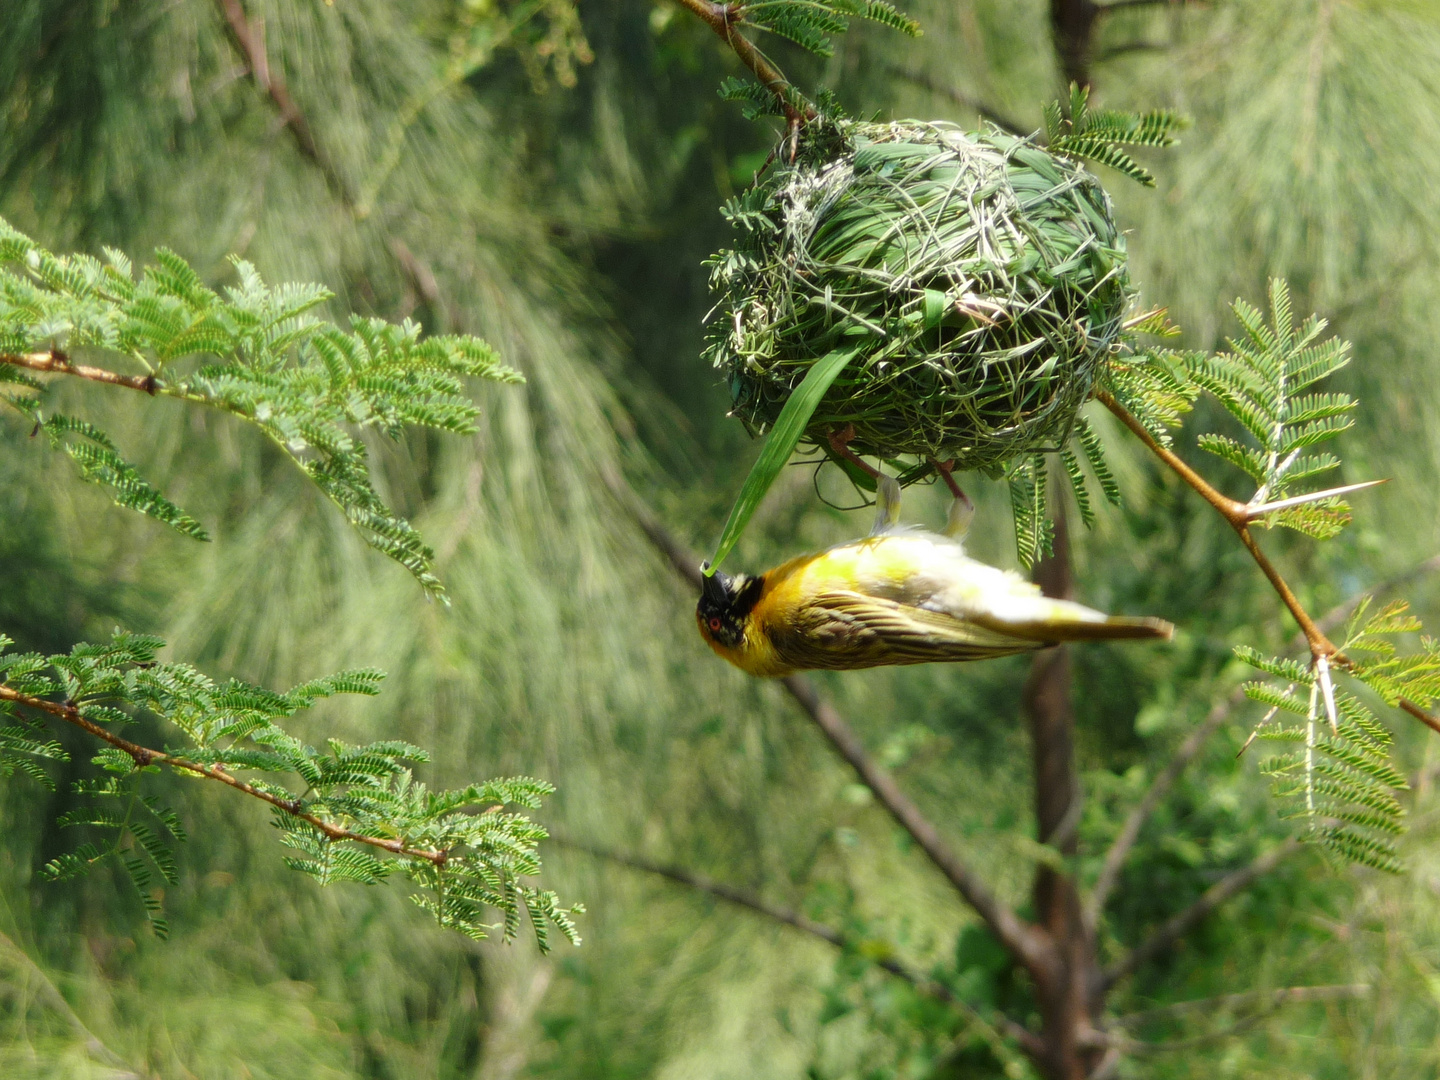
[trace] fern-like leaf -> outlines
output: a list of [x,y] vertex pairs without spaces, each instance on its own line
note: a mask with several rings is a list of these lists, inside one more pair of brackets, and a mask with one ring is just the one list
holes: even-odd
[[[314,679],[281,693],[235,680],[219,684],[189,665],[157,660],[163,640],[117,631],[108,642],[77,644],[69,653],[45,656],[10,652],[11,639],[0,634],[0,685],[31,698],[68,700],[87,719],[111,728],[141,711],[174,728],[188,744],[167,750],[173,767],[193,775],[198,767],[223,766],[228,774],[244,773],[247,787],[278,801],[273,811],[287,866],[325,885],[340,883],[375,885],[400,872],[422,888],[421,902],[444,924],[477,939],[494,930],[493,912],[499,912],[504,933],[513,936],[523,916],[529,917],[541,948],[549,948],[548,927],[579,943],[573,916],[583,908],[562,908],[554,897],[521,882],[540,872],[538,846],[547,832],[514,808],[533,811],[554,788],[532,777],[499,778],[448,791],[433,791],[413,777],[411,765],[429,760],[424,749],[399,739],[380,740],[357,746],[332,738],[321,751],[284,730],[281,723],[319,700],[338,694],[375,694],[383,673],[367,668]],[[40,874],[54,881],[79,876],[106,860],[114,863],[132,882],[154,933],[168,934],[157,885],[174,886],[180,879],[172,843],[187,839],[177,814],[141,788],[157,765],[145,764],[144,754],[106,745],[91,758],[102,774],[73,784],[82,801],[59,818],[59,826],[86,834],[73,850],[48,862]],[[43,738],[45,710],[22,716],[22,704],[0,700],[0,775],[21,770],[49,782],[38,760],[66,760],[58,743]],[[194,290],[195,283],[182,278],[177,285]]]
[[1072,84],[1067,114],[1059,102],[1052,102],[1043,108],[1048,148],[1054,154],[1095,162],[1113,168],[1146,186],[1155,186],[1153,174],[1123,150],[1122,146],[1167,147],[1175,143],[1174,133],[1184,124],[1178,114],[1163,110],[1138,113],[1089,109],[1088,88]]
[[0,381],[21,389],[0,396],[77,462],[85,479],[107,487],[118,504],[145,514],[197,539],[206,539],[202,526],[141,477],[102,430],[78,419],[41,413],[43,387],[21,369],[22,356],[62,348],[143,366],[149,391],[232,413],[261,428],[337,505],[370,545],[407,568],[430,593],[444,595],[433,571],[434,554],[413,527],[383,501],[371,483],[366,449],[354,433],[370,426],[396,438],[409,426],[472,434],[480,410],[465,392],[468,379],[522,382],[483,341],[467,336],[420,337],[419,325],[353,317],[344,329],[313,314],[331,295],[318,285],[267,285],[249,262],[232,260],[238,284],[217,293],[176,253],[162,248],[137,280],[124,257],[109,251],[106,262],[85,256],[56,257],[0,219]]

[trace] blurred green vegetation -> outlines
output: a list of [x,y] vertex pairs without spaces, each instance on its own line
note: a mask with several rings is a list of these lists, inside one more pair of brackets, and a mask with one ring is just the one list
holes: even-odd
[[[524,388],[481,389],[481,434],[375,448],[385,495],[434,543],[454,607],[444,610],[363,543],[275,450],[233,421],[82,386],[61,388],[66,410],[98,418],[169,494],[216,529],[204,546],[113,507],[8,419],[0,424],[0,630],[52,652],[117,625],[167,635],[174,658],[273,686],[363,664],[391,672],[381,698],[317,709],[316,728],[352,740],[403,737],[433,748],[432,782],[526,772],[558,785],[542,817],[561,838],[692,868],[893,946],[914,969],[944,968],[979,1003],[1015,1000],[970,915],[778,691],[719,664],[693,631],[690,596],[609,496],[605,476],[622,471],[692,547],[710,543],[755,453],[699,356],[707,298],[702,261],[726,236],[717,208],[762,162],[771,138],[714,95],[734,61],[678,6],[628,0],[520,4],[426,0],[252,0],[244,5],[323,153],[323,167],[299,151],[236,51],[217,0],[14,0],[0,11],[0,214],[53,250],[171,246],[223,285],[238,251],[272,280],[320,280],[336,293],[332,314],[373,313],[481,335],[528,378]],[[582,949],[478,945],[438,932],[397,888],[320,890],[280,865],[263,809],[173,778],[165,794],[189,826],[167,944],[154,940],[123,882],[42,884],[33,875],[65,842],[52,823],[68,797],[9,780],[0,790],[0,1070],[6,1077],[503,1078],[1005,1076],[1005,1058],[868,962],[708,896],[567,846],[545,845],[547,886],[587,903]],[[1341,386],[1362,400],[1342,482],[1386,475],[1397,482],[1356,499],[1357,522],[1335,542],[1266,536],[1312,610],[1324,610],[1431,557],[1440,546],[1440,251],[1440,9],[1426,0],[1219,0],[1123,9],[1101,21],[1094,83],[1104,105],[1177,108],[1195,119],[1177,149],[1146,157],[1159,189],[1112,186],[1145,299],[1169,306],[1194,346],[1218,345],[1235,295],[1261,300],[1267,274],[1289,277],[1299,311],[1320,310],[1356,348]],[[1363,998],[1284,1006],[1236,1036],[1127,1062],[1122,1077],[1411,1078],[1440,1075],[1440,824],[1434,735],[1398,726],[1399,757],[1414,778],[1405,877],[1331,868],[1309,853],[1284,865],[1119,992],[1118,1013],[1249,989],[1366,983]],[[1118,824],[1173,748],[1240,676],[1229,649],[1241,641],[1282,649],[1293,630],[1225,526],[1097,414],[1127,499],[1074,541],[1080,597],[1102,608],[1162,614],[1183,628],[1172,647],[1078,649],[1076,698],[1086,792],[1082,869],[1092,874]],[[1034,866],[1027,741],[1019,718],[1023,660],[825,677],[822,685],[950,840],[1021,904]],[[918,42],[859,26],[824,63],[777,50],[796,79],[831,86],[853,113],[976,121],[976,106],[1031,128],[1061,86],[1040,0],[917,0]],[[1107,944],[1129,943],[1286,831],[1250,756],[1234,758],[1261,710],[1238,709],[1144,832],[1103,928]],[[866,516],[823,506],[805,469],[783,475],[732,560],[745,568],[862,531]],[[978,481],[971,547],[980,559],[1014,565],[1004,491]],[[1176,1040],[1209,1030],[1205,1017],[1157,1018],[1135,1033]],[[1440,593],[1424,578],[1405,591],[1432,622]],[[916,493],[906,514],[940,521],[941,500]],[[851,493],[822,475],[823,493],[843,505]]]

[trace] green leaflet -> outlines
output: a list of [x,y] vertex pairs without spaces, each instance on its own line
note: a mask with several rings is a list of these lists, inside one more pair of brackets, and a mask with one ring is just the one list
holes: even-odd
[[763,451],[751,470],[726,522],[714,555],[704,572],[711,575],[732,549],[764,496],[790,457],[824,395],[836,378],[860,351],[859,346],[833,351],[811,365],[800,385],[791,393],[767,439]]
[[[478,940],[494,929],[493,913],[499,911],[507,940],[517,932],[522,914],[529,914],[542,952],[549,947],[548,928],[579,944],[573,916],[584,910],[522,881],[541,872],[538,846],[549,834],[519,810],[535,810],[554,788],[543,780],[523,776],[494,779],[453,790],[433,790],[415,779],[409,765],[430,760],[425,750],[401,740],[383,740],[355,746],[330,738],[323,750],[307,744],[278,724],[323,698],[346,692],[373,696],[383,675],[374,669],[346,671],[307,682],[282,693],[232,679],[220,685],[188,664],[159,661],[162,639],[116,631],[108,643],[79,643],[67,654],[46,655],[9,652],[12,640],[0,633],[0,686],[39,700],[70,700],[86,720],[112,731],[143,711],[185,737],[167,750],[188,762],[243,773],[249,788],[285,801],[272,807],[281,844],[299,853],[282,857],[285,865],[326,885],[343,882],[375,885],[397,872],[428,892],[412,898],[445,925]],[[59,827],[84,831],[75,848],[55,857],[38,872],[41,879],[57,881],[84,876],[103,863],[117,863],[131,882],[156,936],[168,934],[157,883],[173,887],[181,881],[172,843],[187,840],[178,814],[141,789],[158,764],[140,765],[126,750],[104,745],[90,760],[104,775],[75,780],[70,789],[85,799],[57,819]],[[0,778],[21,770],[52,791],[57,787],[42,762],[70,760],[58,742],[46,739],[46,714],[31,702],[0,701]],[[349,835],[338,838],[315,826],[318,820],[345,829]],[[374,839],[399,843],[399,851],[365,842]],[[424,855],[443,850],[439,864]]]
[[[143,364],[151,377],[150,392],[229,412],[259,427],[330,497],[369,545],[408,569],[427,592],[443,600],[444,589],[433,573],[434,554],[411,523],[392,510],[372,485],[367,450],[354,432],[369,426],[395,439],[411,426],[463,435],[473,433],[480,409],[467,392],[466,379],[523,382],[482,340],[464,336],[421,337],[419,324],[351,316],[348,331],[310,314],[331,295],[319,285],[266,285],[251,263],[231,259],[240,283],[217,294],[181,257],[163,247],[137,278],[130,260],[108,248],[106,263],[86,255],[55,256],[0,219],[0,356],[59,349],[115,354]],[[55,415],[41,421],[42,383],[13,368],[0,358],[0,384],[21,390],[0,395],[0,403],[16,408],[79,464],[82,479],[108,488],[117,504],[148,515],[196,539],[209,539],[202,526],[143,478],[104,432],[86,421]]]

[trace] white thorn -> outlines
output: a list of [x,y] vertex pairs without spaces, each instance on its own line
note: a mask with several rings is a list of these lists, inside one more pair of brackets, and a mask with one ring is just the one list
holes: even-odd
[[1305,774],[1305,789],[1307,813],[1313,817],[1315,808],[1314,799],[1314,760],[1316,699],[1318,691],[1318,684],[1312,684],[1308,709],[1306,733]]
[[1253,520],[1266,514],[1374,487],[1388,482],[1388,478],[1354,484],[1301,495],[1281,500],[1255,505],[1246,504],[1246,516],[1248,520]]
[[[1281,707],[1277,705],[1271,707],[1260,721],[1237,753],[1236,758],[1240,757],[1256,739],[1263,728],[1270,723]],[[1294,690],[1295,684],[1291,683],[1282,693],[1289,694]]]
[[1326,707],[1327,717],[1333,733],[1338,733],[1338,725],[1333,683],[1330,672],[1328,658],[1322,655],[1316,659],[1316,668]]

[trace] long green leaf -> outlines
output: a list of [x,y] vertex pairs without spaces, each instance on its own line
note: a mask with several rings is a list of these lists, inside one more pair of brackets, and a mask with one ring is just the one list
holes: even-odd
[[788,460],[805,431],[816,408],[835,379],[859,352],[858,347],[831,352],[813,364],[800,384],[790,395],[767,438],[763,451],[751,470],[726,522],[714,555],[705,573],[713,573],[734,546],[754,512]]

